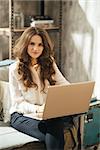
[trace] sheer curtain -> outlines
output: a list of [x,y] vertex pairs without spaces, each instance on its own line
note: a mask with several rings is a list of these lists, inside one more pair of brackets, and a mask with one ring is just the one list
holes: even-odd
[[[90,36],[92,36],[91,39],[93,39],[90,44],[92,45],[91,48],[92,55],[90,62],[91,70],[89,70],[90,72],[91,79],[95,80],[95,84],[94,95],[98,98],[96,99],[100,100],[100,0],[88,0],[88,1],[86,0],[82,1],[84,0],[79,0],[79,3],[81,7],[85,13],[90,24],[93,30],[93,34]],[[87,53],[89,53],[88,51]]]

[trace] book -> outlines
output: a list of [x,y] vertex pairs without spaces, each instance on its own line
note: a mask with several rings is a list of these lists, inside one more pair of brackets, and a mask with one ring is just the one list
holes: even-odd
[[43,24],[54,23],[54,20],[35,20],[30,23],[40,24]]
[[31,18],[31,23],[30,24],[31,26],[42,27],[52,27],[54,23],[54,20],[51,18],[47,16],[35,16]]
[[45,22],[47,23],[40,22],[42,23],[35,22],[31,22],[30,26],[34,27],[38,27],[43,28],[53,27],[55,25],[53,23],[49,23]]

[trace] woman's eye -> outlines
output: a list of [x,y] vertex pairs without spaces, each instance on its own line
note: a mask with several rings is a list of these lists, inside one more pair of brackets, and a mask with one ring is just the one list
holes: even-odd
[[41,44],[40,42],[39,46],[43,46],[42,42]]
[[32,46],[36,44],[32,42],[29,44],[32,45]]

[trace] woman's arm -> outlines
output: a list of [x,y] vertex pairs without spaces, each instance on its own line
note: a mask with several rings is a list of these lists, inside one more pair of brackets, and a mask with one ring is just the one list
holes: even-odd
[[39,106],[37,105],[32,104],[28,102],[26,101],[28,100],[25,100],[22,94],[21,90],[18,85],[18,80],[16,76],[15,77],[15,72],[12,66],[10,67],[9,68],[9,85],[11,98],[13,109],[14,107],[19,111],[17,112],[24,113],[35,113],[38,109],[39,111]]
[[70,84],[65,78],[60,71],[57,66],[55,62],[53,64],[55,72],[54,79],[56,80],[56,84],[59,85],[63,85]]
[[18,103],[22,103],[20,102],[24,101],[24,97],[22,96],[21,91],[20,91],[18,86],[18,82],[14,74],[14,71],[12,65],[9,67],[9,82],[10,94],[12,102],[12,104]]

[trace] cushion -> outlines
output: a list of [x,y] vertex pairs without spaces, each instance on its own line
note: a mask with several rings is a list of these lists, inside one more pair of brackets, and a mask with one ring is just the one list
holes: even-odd
[[0,85],[0,121],[3,120],[3,108],[2,99],[3,95],[2,88]]
[[0,128],[0,149],[8,148],[13,147],[17,147],[29,142],[38,141],[38,139],[32,137],[18,131],[11,127],[7,126],[3,126],[1,127]]
[[[7,60],[0,61],[0,120],[3,120],[3,118],[6,123],[9,119],[9,112],[8,114],[9,108],[9,104],[10,106],[9,101],[9,90],[8,83],[7,83],[9,80],[9,65],[15,62],[15,60],[5,59]],[[2,81],[6,81],[7,82],[2,82]]]
[[0,80],[4,81],[8,81],[9,79],[9,67],[7,66],[3,66],[5,67],[0,67]]
[[8,81],[9,79],[9,65],[10,65],[16,61],[14,60],[7,59],[5,60],[0,61],[0,80],[4,81]]
[[3,91],[2,93],[2,87],[0,85],[0,113],[2,110],[2,100],[3,94],[2,96]]
[[10,104],[11,100],[10,99],[9,84],[9,83],[4,81],[0,81],[0,100],[1,106],[0,104],[1,109],[0,107],[1,111],[3,107],[3,118],[4,122],[8,122],[10,120],[10,116],[9,112]]
[[8,66],[15,62],[15,60],[10,59],[7,59],[0,61],[0,67],[7,66]]

